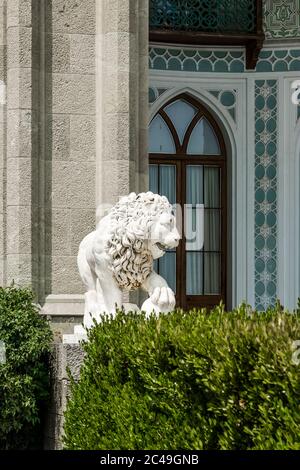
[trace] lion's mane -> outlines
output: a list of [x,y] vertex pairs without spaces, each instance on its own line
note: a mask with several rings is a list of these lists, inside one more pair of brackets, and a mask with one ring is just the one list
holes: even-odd
[[152,271],[153,267],[153,258],[151,253],[148,248],[148,241],[151,234],[151,227],[159,215],[165,212],[172,212],[172,207],[166,197],[155,194],[151,192],[137,194],[133,193],[126,197],[121,198],[119,202],[113,207],[109,215],[112,228],[110,237],[106,246],[106,252],[110,259],[112,272],[120,288],[128,290],[133,290],[140,287]]

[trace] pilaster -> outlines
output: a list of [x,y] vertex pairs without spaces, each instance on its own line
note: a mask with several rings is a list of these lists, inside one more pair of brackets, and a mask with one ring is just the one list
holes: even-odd
[[38,278],[38,190],[39,178],[38,125],[39,102],[38,98],[39,82],[38,74],[39,64],[38,31],[39,3],[34,0],[10,0],[7,4],[6,33],[7,37],[7,158],[6,179],[7,186],[6,197],[6,258],[7,262],[6,283],[14,282],[21,285],[31,285],[37,292]]

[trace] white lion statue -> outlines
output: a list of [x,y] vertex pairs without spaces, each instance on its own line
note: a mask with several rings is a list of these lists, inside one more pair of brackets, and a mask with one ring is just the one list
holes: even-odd
[[[96,230],[86,236],[80,244],[77,261],[80,275],[86,288],[85,301],[84,326],[90,328],[93,324],[93,319],[100,323],[102,314],[108,313],[114,315],[117,309],[122,308],[122,292],[142,288],[149,293],[149,297],[140,308],[149,315],[152,311],[157,314],[173,310],[175,306],[175,296],[165,280],[153,270],[153,260],[162,257],[167,249],[178,247],[180,236],[176,227],[176,222],[171,205],[166,197],[148,192],[138,194],[134,193],[122,198],[98,224]],[[130,310],[139,308],[131,305]]]

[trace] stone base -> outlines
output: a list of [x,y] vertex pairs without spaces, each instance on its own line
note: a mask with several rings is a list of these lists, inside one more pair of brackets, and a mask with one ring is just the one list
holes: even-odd
[[41,311],[42,314],[52,316],[50,317],[61,316],[82,316],[84,311],[84,295],[68,294],[62,294],[58,295],[52,294],[48,295],[42,308]]
[[[73,334],[64,334],[62,338],[63,344],[78,344],[82,341],[87,341],[87,334],[85,328],[81,325],[75,325]],[[139,309],[135,304],[129,303],[124,303],[123,307],[125,311],[125,312],[138,311],[139,311]]]
[[50,324],[56,342],[61,342],[63,339],[63,335],[73,334],[75,326],[82,324],[83,320],[84,304],[84,295],[69,294],[65,294],[56,295],[52,294],[47,297],[45,302],[41,309],[41,314],[46,316],[50,320]]
[[50,358],[51,382],[51,396],[49,402],[45,425],[44,442],[44,449],[49,450],[59,450],[63,448],[62,438],[63,434],[64,417],[64,413],[69,395],[69,377],[67,371],[69,369],[72,376],[75,380],[79,380],[81,366],[84,359],[84,352],[79,344],[69,344],[55,343]]
[[74,333],[72,334],[64,334],[63,337],[63,344],[78,344],[82,341],[87,341],[87,334],[85,328],[81,325],[75,325],[74,328]]

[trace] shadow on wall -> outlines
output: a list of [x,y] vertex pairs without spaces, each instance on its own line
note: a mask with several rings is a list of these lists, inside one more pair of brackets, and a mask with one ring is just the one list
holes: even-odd
[[45,172],[44,176],[45,188],[45,202],[44,225],[45,235],[44,239],[45,243],[44,248],[44,280],[45,278],[43,304],[46,296],[52,292],[52,157],[52,149],[53,145],[52,130],[52,68],[53,48],[52,21],[53,23],[52,6],[52,2],[45,1],[44,14],[44,53],[45,57],[44,62],[45,77],[44,81],[45,93],[44,125],[45,147],[45,167],[44,165]]
[[46,1],[33,2],[32,11],[32,81],[33,85],[32,94],[32,106],[33,110],[32,125],[32,182],[31,186],[32,196],[32,218],[31,222],[32,232],[32,283],[40,304],[44,303],[46,297],[51,291],[52,221],[52,203],[51,199],[52,191],[52,93],[52,2]]

